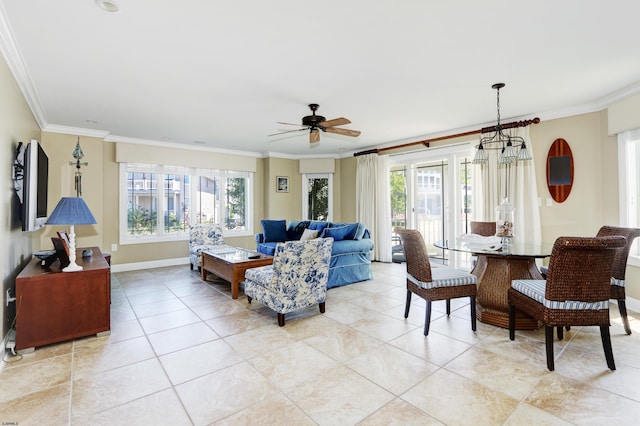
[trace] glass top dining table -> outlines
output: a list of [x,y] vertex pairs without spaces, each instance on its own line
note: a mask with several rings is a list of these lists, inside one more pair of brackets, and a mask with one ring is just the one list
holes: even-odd
[[509,238],[509,243],[504,245],[500,243],[492,245],[483,245],[483,246],[458,239],[450,241],[451,240],[435,241],[434,246],[442,249],[470,253],[477,255],[484,254],[498,256],[521,256],[533,258],[545,258],[551,255],[553,244],[529,243],[516,238]]
[[[550,256],[553,244],[537,244],[527,243],[516,238],[509,238],[509,244],[502,244],[498,241],[495,245],[471,243],[457,239],[453,241],[438,241],[434,243],[436,247],[447,250],[471,253],[477,256],[477,262],[471,273],[477,276],[478,293],[476,299],[476,316],[479,321],[508,329],[508,298],[507,294],[512,280],[521,279],[543,279],[536,264],[536,260]],[[540,328],[540,323],[525,314],[519,312],[516,318],[516,329],[527,330]]]

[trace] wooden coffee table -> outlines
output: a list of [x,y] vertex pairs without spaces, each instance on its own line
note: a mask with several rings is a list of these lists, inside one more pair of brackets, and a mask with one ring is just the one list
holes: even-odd
[[272,264],[273,257],[249,250],[241,248],[237,248],[229,246],[213,251],[202,251],[202,264],[201,271],[203,280],[205,281],[209,272],[230,282],[232,290],[232,299],[238,299],[239,283],[245,279],[244,273],[248,269]]

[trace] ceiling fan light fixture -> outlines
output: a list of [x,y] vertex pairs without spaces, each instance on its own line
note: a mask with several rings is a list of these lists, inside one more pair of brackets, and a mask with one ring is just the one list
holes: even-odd
[[310,131],[310,143],[318,143],[320,139],[320,134],[319,129],[315,128],[312,128]]

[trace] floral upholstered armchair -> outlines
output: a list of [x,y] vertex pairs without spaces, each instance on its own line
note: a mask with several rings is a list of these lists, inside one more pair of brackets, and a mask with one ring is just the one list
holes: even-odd
[[325,302],[327,290],[327,285],[333,238],[317,238],[317,239],[279,243],[276,246],[272,265],[249,269],[245,273],[244,291],[248,298],[249,303],[255,299],[276,312],[279,326],[285,326],[285,314],[297,310],[313,305],[318,304],[321,313],[325,313]]
[[219,247],[225,245],[222,233],[222,227],[218,224],[197,224],[190,227],[189,249],[190,265],[192,271],[195,265],[200,271],[202,263],[202,257],[201,252],[204,250],[211,250]]

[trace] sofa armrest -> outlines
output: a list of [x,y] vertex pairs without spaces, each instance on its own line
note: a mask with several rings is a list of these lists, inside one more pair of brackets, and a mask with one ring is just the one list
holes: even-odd
[[257,245],[263,243],[264,241],[264,235],[263,233],[259,233],[255,235],[255,240]]

